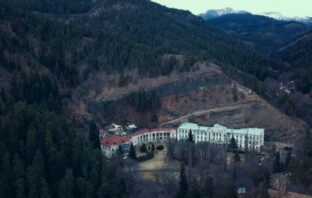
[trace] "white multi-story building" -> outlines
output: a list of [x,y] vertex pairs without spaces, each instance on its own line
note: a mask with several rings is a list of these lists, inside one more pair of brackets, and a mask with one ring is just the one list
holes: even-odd
[[192,123],[183,123],[177,130],[177,140],[181,140],[189,138],[189,133],[192,133],[195,143],[204,142],[209,142],[215,144],[228,144],[233,136],[237,144],[237,145],[240,150],[255,150],[260,151],[260,150],[264,143],[264,129],[258,128],[231,129],[230,129],[218,124],[216,124],[212,127],[200,126],[196,124]]
[[134,145],[141,144],[149,142],[162,141],[175,138],[176,133],[176,129],[172,128],[158,128],[154,129],[147,129],[141,130],[132,134],[130,134],[130,142]]
[[239,149],[243,150],[247,149],[260,151],[260,150],[264,143],[264,129],[256,128],[234,129],[230,129],[220,125],[216,124],[212,127],[200,126],[196,124],[192,123],[182,123],[178,129],[170,128],[166,128],[146,129],[138,131],[134,133],[122,136],[123,135],[118,135],[100,136],[101,140],[101,148],[103,153],[106,157],[110,158],[116,153],[120,150],[126,151],[130,148],[130,144],[136,145],[150,142],[165,141],[169,139],[184,140],[188,139],[190,132],[192,135],[195,143],[206,142],[222,145],[223,144],[229,144],[232,137],[234,138],[236,142]]

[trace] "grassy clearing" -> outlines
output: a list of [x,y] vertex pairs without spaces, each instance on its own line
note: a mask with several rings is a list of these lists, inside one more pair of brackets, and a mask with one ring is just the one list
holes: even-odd
[[137,170],[142,173],[144,179],[148,180],[153,181],[156,179],[158,174],[165,174],[172,177],[173,176],[174,178],[178,178],[180,169],[180,162],[176,161],[168,160],[167,157],[167,151],[165,146],[165,149],[161,151],[156,151],[153,159],[142,162],[141,162],[137,164],[138,168]]

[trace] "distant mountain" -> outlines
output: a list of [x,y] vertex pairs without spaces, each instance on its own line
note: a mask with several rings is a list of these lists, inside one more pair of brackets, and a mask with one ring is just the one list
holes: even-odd
[[270,54],[293,39],[301,35],[311,29],[311,28],[304,24],[298,22],[290,21],[292,22],[276,20],[272,18],[267,17],[258,15],[254,15],[249,13],[240,13],[238,14],[231,14],[223,15],[219,17],[208,20],[209,23],[230,34],[241,40],[241,41],[255,49],[260,51],[266,54]]
[[292,21],[296,21],[301,19],[305,19],[304,18],[294,17],[289,17],[285,16],[278,12],[262,12],[264,13],[259,13],[259,15],[265,16],[276,19],[277,20]]
[[302,18],[298,21],[300,21],[305,24],[311,26],[312,26],[312,17],[308,17],[306,18]]
[[259,13],[259,15],[261,15],[276,19],[276,20],[289,21],[294,21],[303,23],[307,25],[312,25],[312,17],[289,17],[285,16],[278,12],[265,12],[263,13]]
[[209,10],[206,12],[199,15],[204,19],[207,20],[219,17],[220,16],[221,16],[229,14],[236,14],[249,13],[245,11],[241,11],[235,10],[231,8],[226,8],[224,9],[215,9]]
[[264,16],[278,20],[283,21],[294,21],[306,24],[311,26],[312,24],[312,17],[293,17],[285,16],[278,12],[269,12],[255,13],[251,13],[247,11],[241,10],[235,10],[231,8],[227,7],[228,8],[220,9],[212,9],[208,10],[204,13],[200,14],[199,16],[206,20],[208,20],[219,17],[224,15],[233,14],[252,14],[257,15]]

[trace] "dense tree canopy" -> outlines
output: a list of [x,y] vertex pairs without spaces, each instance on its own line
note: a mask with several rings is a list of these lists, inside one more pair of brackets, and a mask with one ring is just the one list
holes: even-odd
[[[118,184],[114,184],[114,188],[117,192],[111,192],[107,189],[100,189],[101,185],[111,185],[111,176],[108,174],[114,175],[115,171],[103,163],[99,146],[93,146],[95,139],[90,141],[79,136],[72,124],[59,113],[60,105],[51,105],[48,103],[51,95],[60,101],[60,96],[56,85],[53,85],[48,78],[38,74],[34,74],[17,85],[12,88],[10,93],[2,92],[0,101],[3,105],[0,115],[1,120],[0,129],[0,197],[98,197],[98,193],[106,193],[111,194],[117,193],[121,198],[125,193]],[[116,176],[113,180],[123,180]],[[96,130],[91,125],[90,130]]]
[[[188,12],[165,8],[145,0],[128,1],[124,0],[105,0],[98,2],[86,0],[73,1],[69,0],[48,2],[44,0],[31,0],[27,6],[20,0],[0,1],[0,17],[2,25],[0,29],[0,66],[9,72],[15,74],[14,78],[21,78],[29,68],[51,74],[57,83],[66,88],[79,86],[93,74],[101,72],[110,73],[118,72],[118,86],[126,86],[132,79],[126,72],[136,70],[140,76],[151,77],[169,75],[173,72],[185,72],[195,68],[194,63],[202,61],[214,62],[223,67],[224,71],[232,77],[253,90],[290,114],[311,120],[310,112],[300,105],[298,100],[291,96],[287,96],[285,100],[278,100],[282,96],[276,91],[269,92],[262,83],[267,79],[278,79],[283,72],[288,72],[290,67],[263,56],[247,48],[227,35],[217,30],[201,19],[192,15]],[[305,93],[309,92],[309,72],[301,70],[296,73],[297,88]],[[39,7],[44,4],[48,5],[43,10]],[[42,13],[55,13],[52,15],[46,15]],[[49,101],[54,100],[53,93]],[[292,100],[297,105],[290,105]],[[36,10],[42,12],[28,12]],[[73,15],[68,13],[81,13]],[[19,11],[16,7],[22,7]]]

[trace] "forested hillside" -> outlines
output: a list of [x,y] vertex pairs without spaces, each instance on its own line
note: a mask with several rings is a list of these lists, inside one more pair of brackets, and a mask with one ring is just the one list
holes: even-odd
[[[228,35],[216,29],[200,18],[188,12],[166,8],[146,0],[105,0],[99,1],[81,0],[77,1],[67,0],[63,1],[32,0],[26,1],[18,0],[10,1],[0,0],[0,86],[1,90],[0,105],[0,197],[126,197],[128,192],[124,179],[114,167],[102,160],[98,143],[96,126],[92,121],[92,114],[88,120],[77,121],[71,117],[67,107],[75,99],[87,100],[88,96],[82,90],[89,89],[85,83],[105,74],[112,74],[119,82],[119,86],[125,86],[130,79],[126,78],[129,72],[138,72],[139,78],[167,76],[175,72],[180,73],[196,70],[196,62],[204,61],[218,63],[226,73],[271,100],[277,105],[285,105],[285,111],[293,115],[303,116],[288,110],[293,107],[286,95],[283,101],[276,103],[275,90],[269,92],[262,84],[267,79],[277,79],[280,73],[287,66],[274,61],[249,49]],[[151,100],[155,95],[142,92],[128,96],[128,102],[137,108],[140,112],[157,109],[160,105]],[[140,102],[147,105],[140,106]]]
[[[2,53],[7,63],[13,55],[26,54],[19,50],[27,51],[35,62],[63,75],[65,80],[74,85],[77,80],[87,78],[89,72],[97,70],[106,71],[123,71],[138,68],[142,74],[155,76],[169,74],[174,68],[183,71],[187,71],[195,60],[203,60],[208,59],[225,63],[247,72],[255,75],[260,79],[276,75],[280,66],[269,60],[246,49],[236,46],[236,42],[210,26],[202,20],[184,11],[169,10],[147,1],[139,0],[129,2],[120,0],[121,1],[103,1],[95,8],[86,13],[78,15],[66,15],[63,19],[61,15],[49,15],[45,17],[39,13],[34,14],[13,10],[6,6],[1,6],[2,12],[3,24],[1,29],[3,46],[11,40],[17,44],[14,48],[4,47],[8,52]],[[183,55],[184,59],[183,64],[178,65],[175,60],[161,58],[167,54],[176,54]],[[167,67],[169,61],[172,66]],[[24,40],[25,37],[30,39]]]
[[21,0],[12,0],[11,2],[10,0],[10,5],[14,7],[23,9],[29,11],[35,11],[47,13],[64,14],[75,14],[85,12],[89,10],[92,6],[96,4],[97,0],[65,0],[67,1],[59,0],[55,0],[51,1],[47,0],[38,0],[40,1],[33,0],[29,0],[25,1]]
[[55,83],[51,82],[47,76],[40,76],[37,74],[33,74],[20,80],[21,82],[6,90],[2,89],[0,99],[0,162],[0,197],[122,197],[126,195],[126,189],[122,179],[117,176],[114,168],[102,161],[101,153],[99,148],[98,133],[97,128],[91,123],[88,132],[85,136],[78,135],[75,127],[69,120],[64,118],[61,113],[62,107],[60,101],[62,98]]
[[115,1],[107,0],[98,3],[87,11],[79,14],[45,14],[41,12],[29,12],[28,8],[18,9],[12,8],[10,2],[2,3],[1,10],[1,43],[2,51],[0,56],[3,70],[2,85],[10,85],[10,79],[18,80],[22,76],[36,70],[40,73],[45,73],[61,86],[62,94],[66,94],[71,87],[78,87],[93,74],[104,72],[108,73],[117,72],[123,82],[128,71],[137,70],[141,76],[154,76],[167,75],[174,71],[182,72],[189,71],[195,62],[204,60],[221,64],[229,73],[234,73],[238,70],[245,72],[235,76],[258,92],[264,92],[259,82],[269,78],[276,78],[279,72],[284,66],[273,61],[246,48],[227,35],[217,30],[201,19],[192,15],[188,12],[165,8],[159,5],[143,0],[132,1],[122,0]]
[[279,67],[279,74],[273,78],[271,76],[265,79],[262,79],[265,84],[266,93],[264,97],[278,106],[285,112],[291,115],[295,115],[304,118],[307,122],[311,123],[311,119],[310,108],[312,103],[312,99],[309,95],[311,88],[311,70],[309,64],[310,56],[309,49],[311,45],[309,37],[310,27],[301,23],[292,21],[281,21],[263,16],[254,15],[247,13],[240,13],[236,14],[230,14],[211,19],[208,22],[216,27],[221,29],[239,39],[242,43],[263,54],[268,54],[268,56],[286,65],[283,67]]
[[[114,74],[119,82],[119,86],[125,86],[131,79],[127,74],[132,71],[137,71],[141,78],[163,76],[169,75],[173,72],[183,73],[195,68],[194,63],[202,61],[214,62],[221,66],[229,75],[266,98],[289,114],[309,119],[304,110],[297,106],[289,96],[280,94],[275,90],[268,89],[262,84],[267,80],[278,82],[280,75],[287,72],[287,65],[276,62],[249,49],[239,42],[211,26],[210,24],[188,12],[173,9],[169,9],[145,0],[135,0],[131,1],[123,0],[102,0],[93,4],[87,9],[74,14],[40,10],[37,6],[26,7],[15,1],[19,6],[15,6],[14,2],[1,2],[1,23],[0,27],[1,41],[1,48],[0,59],[2,72],[0,77],[1,87],[8,89],[23,81],[25,77],[35,74],[47,76],[58,88],[60,95],[64,98],[71,99],[72,90],[79,90],[86,81],[91,81],[101,74]],[[79,98],[86,97],[80,94]]]
[[311,31],[293,40],[286,45],[279,49],[275,54],[276,57],[292,65],[292,70],[298,74],[300,82],[298,84],[298,88],[304,93],[308,93],[311,91],[312,87],[312,33]]

